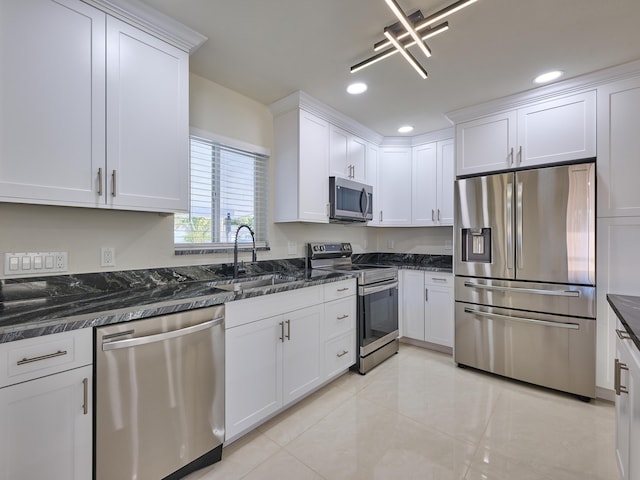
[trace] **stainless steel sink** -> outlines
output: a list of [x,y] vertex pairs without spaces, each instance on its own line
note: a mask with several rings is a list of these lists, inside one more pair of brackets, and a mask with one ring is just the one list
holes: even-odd
[[300,280],[295,277],[283,276],[278,274],[276,275],[271,275],[255,279],[236,279],[231,283],[219,284],[215,284],[214,287],[220,289],[229,291],[240,292],[246,291],[252,289],[258,289],[283,284],[291,284],[304,282],[304,280]]

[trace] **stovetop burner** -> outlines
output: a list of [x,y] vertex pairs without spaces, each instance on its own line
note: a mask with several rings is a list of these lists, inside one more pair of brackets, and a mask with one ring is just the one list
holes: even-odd
[[312,269],[316,269],[358,273],[358,284],[365,285],[381,282],[397,280],[397,268],[390,266],[363,264],[356,264],[352,263],[352,248],[350,243],[309,243],[307,249],[307,253],[309,265]]

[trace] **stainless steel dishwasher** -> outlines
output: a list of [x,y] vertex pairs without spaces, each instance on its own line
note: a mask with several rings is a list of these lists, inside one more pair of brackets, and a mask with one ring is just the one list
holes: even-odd
[[95,476],[96,480],[141,480],[178,479],[193,471],[220,460],[224,438],[224,305],[112,325],[96,329]]

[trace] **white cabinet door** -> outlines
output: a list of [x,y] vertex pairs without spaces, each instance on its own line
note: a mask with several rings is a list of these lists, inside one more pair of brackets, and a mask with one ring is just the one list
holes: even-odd
[[321,328],[324,310],[322,304],[282,315],[282,320],[284,324],[285,339],[282,344],[283,352],[282,362],[283,374],[283,404],[285,405],[306,393],[321,383],[323,370],[322,365],[323,352],[321,348],[322,344],[322,335]]
[[[311,222],[328,223],[329,214],[328,210],[329,194],[328,178],[329,146],[329,123],[305,111],[301,111],[299,119],[300,123],[299,154],[298,198],[298,220]],[[294,189],[296,185],[283,185],[279,188],[285,188]]]
[[598,208],[597,213],[599,217],[624,216],[640,216],[640,196],[638,192],[638,178],[640,178],[640,163],[637,158],[640,147],[640,137],[636,126],[640,124],[640,77],[630,79],[598,87],[597,163],[598,177]]
[[426,301],[425,316],[425,340],[432,343],[448,347],[453,347],[454,333],[454,300],[452,280],[452,275],[436,274],[429,272],[425,272],[425,297]]
[[438,156],[438,183],[437,187],[438,195],[438,214],[437,216],[439,225],[453,225],[454,209],[454,192],[455,170],[454,145],[453,139],[437,142]]
[[614,385],[613,373],[614,369],[615,347],[615,329],[617,318],[608,305],[606,298],[607,293],[612,292],[623,295],[633,295],[640,296],[640,282],[638,282],[638,273],[640,269],[640,257],[637,253],[637,249],[640,244],[640,217],[618,217],[616,218],[599,218],[597,225],[597,288],[596,377],[596,386],[611,390]]
[[412,169],[412,198],[411,209],[412,214],[411,224],[417,226],[431,226],[437,224],[438,196],[438,151],[437,142],[427,144],[418,146],[413,148]]
[[330,160],[330,176],[335,176],[352,179],[356,181],[365,182],[365,163],[367,146],[366,142],[358,137],[353,135],[338,127],[331,125],[330,130],[329,158]]
[[517,141],[516,130],[517,117],[515,110],[461,123],[456,126],[456,175],[467,175],[512,168],[514,159],[514,147]]
[[634,349],[632,363],[629,370],[629,383],[628,388],[629,392],[630,418],[630,428],[629,450],[630,454],[629,463],[629,478],[635,480],[640,479],[640,455],[637,454],[640,452],[640,351],[631,345],[628,345],[629,349]]
[[425,340],[425,295],[424,272],[415,270],[400,270],[399,274],[401,277],[401,306],[400,310],[403,324],[402,335],[409,338],[420,340]]
[[282,405],[282,365],[281,316],[276,316],[225,330],[225,417],[226,439],[232,438],[278,410]]
[[516,163],[517,167],[524,167],[596,157],[596,91],[591,91],[518,109],[518,118],[517,129],[518,133]]
[[348,147],[350,135],[349,133],[331,124],[330,129],[329,158],[330,175],[345,178],[351,178],[351,166],[348,161]]
[[188,171],[189,167],[188,122],[188,54],[114,18],[107,18],[107,168],[105,174],[107,186],[105,191],[108,204],[118,208],[157,211],[188,211]]
[[33,203],[91,206],[100,204],[97,172],[105,163],[105,14],[81,2],[70,0],[1,0],[0,5],[0,171],[0,200]]
[[0,480],[28,480],[39,479],[62,480],[86,480],[92,477],[92,390],[93,366],[86,366],[14,385],[0,389]]
[[411,225],[412,178],[412,154],[410,147],[382,147],[378,163],[378,175],[379,211],[374,211],[373,215],[379,215],[378,224],[384,226]]

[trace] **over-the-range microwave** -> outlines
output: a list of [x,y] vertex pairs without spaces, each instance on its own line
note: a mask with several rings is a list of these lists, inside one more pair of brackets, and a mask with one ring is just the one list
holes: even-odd
[[372,186],[346,179],[331,176],[329,182],[330,222],[366,222],[373,219],[372,210],[373,190]]

